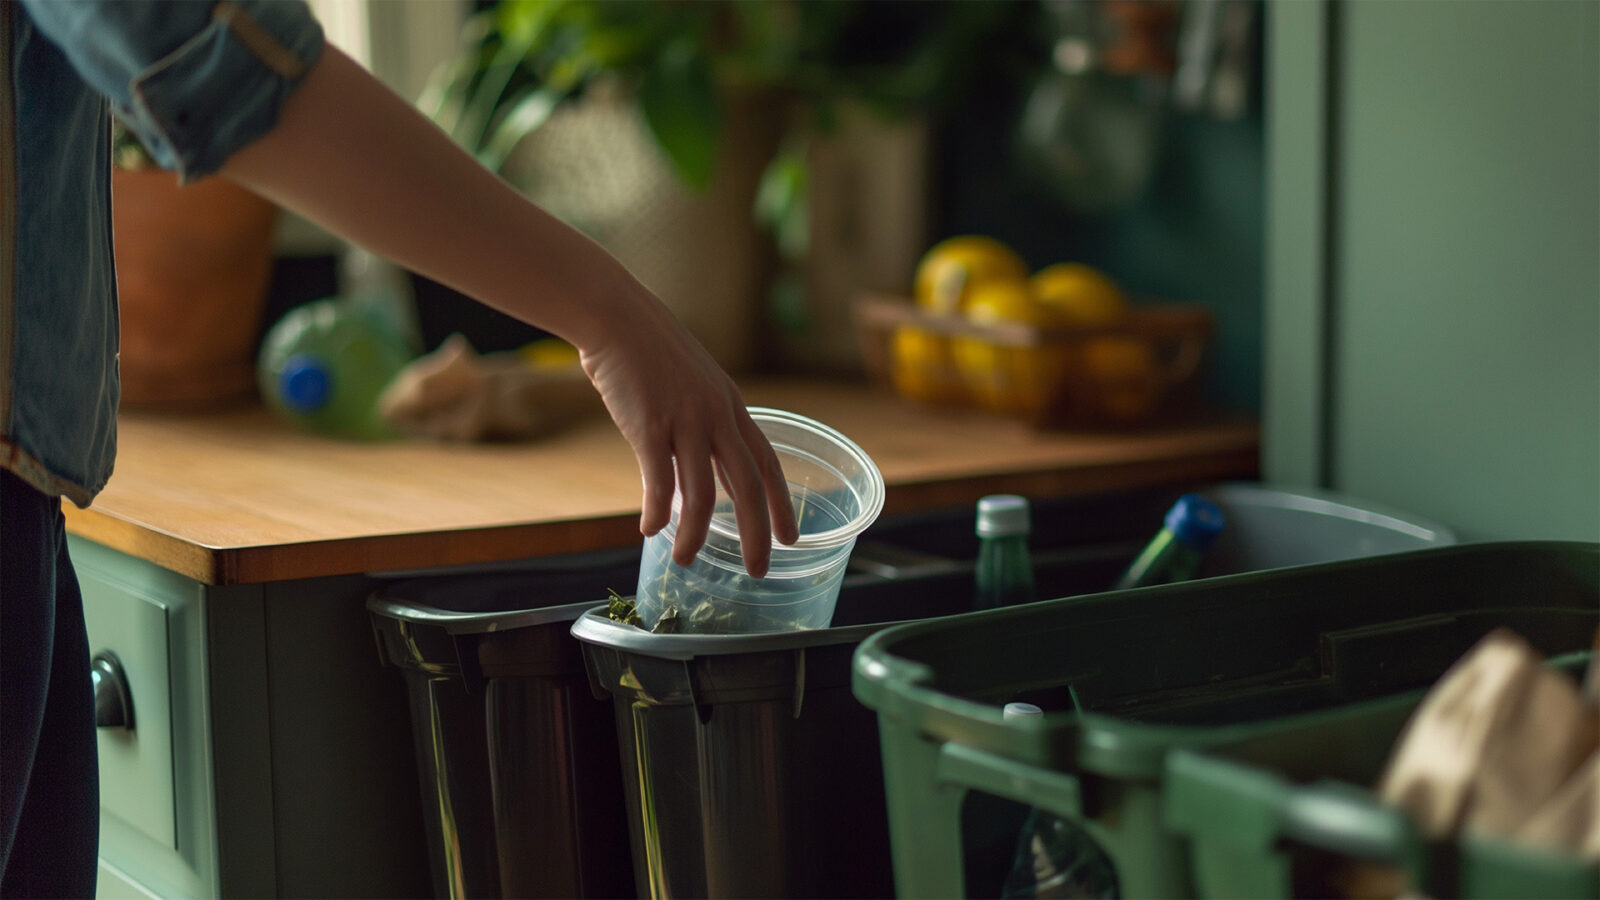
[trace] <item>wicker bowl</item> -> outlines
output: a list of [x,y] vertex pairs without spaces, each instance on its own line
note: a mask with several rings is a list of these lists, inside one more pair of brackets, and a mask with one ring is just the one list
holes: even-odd
[[961,317],[928,313],[905,297],[870,293],[857,300],[856,315],[866,371],[874,382],[913,402],[983,409],[1028,421],[1039,428],[1116,427],[1142,426],[1182,416],[1197,403],[1199,375],[1213,339],[1214,321],[1209,310],[1193,305],[1139,302],[1115,323],[1091,326],[1057,325],[1042,328],[1021,323],[977,324]]

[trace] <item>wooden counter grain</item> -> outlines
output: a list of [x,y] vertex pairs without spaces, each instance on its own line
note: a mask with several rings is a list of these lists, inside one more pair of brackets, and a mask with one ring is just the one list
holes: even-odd
[[[367,444],[336,441],[294,431],[258,407],[201,418],[124,413],[115,476],[89,510],[67,506],[67,531],[212,585],[253,583],[353,573],[458,566],[636,544],[640,494],[639,473],[630,449],[603,414],[558,435],[526,444],[456,446],[410,441]],[[1251,422],[1220,421],[1132,434],[1043,433],[988,415],[916,408],[863,386],[754,380],[743,387],[746,401],[809,415],[849,435],[876,461],[887,482],[886,513],[908,512],[973,502],[985,493],[1012,492],[1043,498],[1215,479],[1253,477],[1257,470],[1259,429]]]

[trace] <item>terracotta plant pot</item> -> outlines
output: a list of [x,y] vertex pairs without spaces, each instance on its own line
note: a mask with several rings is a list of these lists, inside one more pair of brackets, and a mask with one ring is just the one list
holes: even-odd
[[120,368],[124,406],[181,411],[214,408],[240,403],[255,397],[255,354],[272,265],[272,239],[277,209],[271,203],[223,178],[209,178],[181,188],[172,173],[159,170],[136,171],[118,169],[113,172],[113,228],[121,323]]

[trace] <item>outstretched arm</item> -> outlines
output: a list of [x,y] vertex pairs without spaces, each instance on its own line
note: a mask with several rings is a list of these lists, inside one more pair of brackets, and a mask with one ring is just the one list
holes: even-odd
[[773,534],[787,544],[798,537],[782,470],[767,440],[749,417],[736,386],[665,306],[598,245],[529,202],[464,152],[432,123],[330,44],[288,99],[273,130],[227,158],[221,174],[381,255],[573,343],[613,419],[637,456],[643,480],[642,532],[649,536],[667,524],[675,485],[684,496],[673,556],[686,565],[706,538],[718,478],[733,499],[748,571],[765,574]]

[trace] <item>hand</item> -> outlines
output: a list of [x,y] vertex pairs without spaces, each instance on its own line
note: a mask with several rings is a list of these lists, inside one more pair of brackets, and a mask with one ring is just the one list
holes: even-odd
[[689,565],[706,539],[716,497],[716,479],[732,499],[746,571],[756,578],[767,573],[773,534],[785,545],[798,540],[798,528],[782,467],[766,437],[751,418],[736,386],[705,350],[659,300],[629,278],[625,308],[637,310],[636,315],[614,316],[615,326],[599,345],[580,348],[583,367],[600,393],[610,415],[635,452],[644,482],[640,532],[651,537],[668,524],[675,489],[683,495],[673,548],[673,560],[680,565]]

